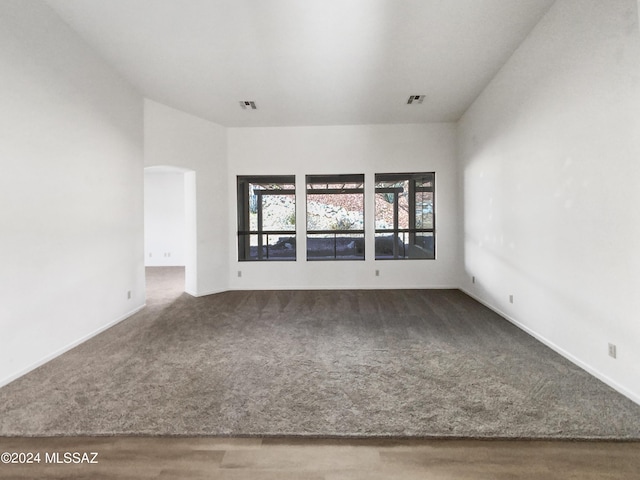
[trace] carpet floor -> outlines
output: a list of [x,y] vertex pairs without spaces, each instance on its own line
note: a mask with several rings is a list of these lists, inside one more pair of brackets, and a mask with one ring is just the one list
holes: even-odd
[[640,406],[621,395],[458,290],[236,291],[196,298],[180,292],[182,268],[148,268],[148,304],[144,310],[54,360],[0,389],[0,434],[25,436],[139,434],[150,435],[310,436],[363,437],[379,436],[496,438],[640,439]]

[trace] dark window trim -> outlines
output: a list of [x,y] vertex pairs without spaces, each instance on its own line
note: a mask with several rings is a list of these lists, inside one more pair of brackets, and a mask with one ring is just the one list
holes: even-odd
[[[364,183],[364,174],[352,174],[318,175],[312,174],[314,175],[306,175],[306,184],[322,184],[353,183]],[[309,179],[313,179],[313,181],[309,181]]]
[[364,194],[364,188],[345,188],[343,189],[307,189],[307,194],[311,195],[318,194],[316,195],[329,194],[355,194],[359,193]]
[[[306,226],[307,252],[306,261],[365,261],[365,256],[364,246],[365,240],[365,229],[308,230],[308,222]],[[363,225],[365,225],[365,206],[366,200],[364,194],[365,174],[337,174],[333,175],[305,175],[306,195],[305,208],[307,208],[308,199],[309,195],[316,195],[333,194],[337,195],[344,194],[361,194],[363,201],[362,213],[363,217]],[[310,235],[333,235],[334,254],[333,258],[321,257],[309,257],[309,250],[308,248]],[[355,258],[349,258],[339,257],[337,253],[337,245],[338,235],[356,235],[361,236],[362,256]],[[323,183],[325,186],[340,184],[351,184],[362,185],[357,187],[331,188],[322,188]],[[313,185],[319,186],[314,189]]]
[[[296,238],[296,230],[262,230],[263,217],[262,206],[262,195],[293,195],[295,203],[295,175],[261,175],[259,176],[237,176],[237,195],[238,229],[237,233],[238,241],[238,261],[242,262],[263,261],[267,260],[274,261],[295,261],[297,257],[297,247],[293,257],[285,257],[271,258],[269,252],[269,235],[280,235]],[[250,213],[249,188],[250,184],[294,184],[294,189],[262,189],[254,190],[254,194],[258,197],[257,204],[257,221],[258,229],[254,231],[241,228],[250,225]],[[257,258],[250,258],[250,239],[252,235],[256,235],[258,239]],[[266,246],[264,242],[264,236],[266,236]]]
[[[435,172],[425,172],[423,173],[394,173],[374,174],[374,186],[381,182],[401,182],[408,181],[409,185],[408,199],[409,207],[409,228],[399,228],[399,208],[398,195],[405,189],[398,187],[375,187],[375,191],[374,195],[380,193],[394,193],[394,228],[384,229],[375,228],[374,238],[377,233],[387,233],[393,235],[393,257],[379,257],[374,253],[374,260],[434,260],[437,258],[436,251],[436,219]],[[409,233],[409,244],[414,244],[418,233],[431,233],[433,240],[433,258],[425,257],[409,258],[405,255],[401,256],[399,254],[398,245],[399,233]],[[415,214],[416,204],[415,197],[417,192],[429,192],[433,194],[432,202],[433,208],[432,215],[433,223],[433,227],[429,228],[416,228],[416,218]],[[418,186],[417,181],[431,181],[431,186]],[[374,203],[374,215],[376,214],[375,209],[375,200]]]
[[237,178],[252,184],[270,184],[274,183],[283,184],[295,184],[295,175],[255,175],[249,176],[239,175]]

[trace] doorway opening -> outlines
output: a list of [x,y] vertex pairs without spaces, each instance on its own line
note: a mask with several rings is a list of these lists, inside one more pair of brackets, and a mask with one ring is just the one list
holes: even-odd
[[173,166],[152,166],[144,169],[144,222],[145,264],[148,300],[158,296],[166,300],[173,296],[179,296],[183,291],[195,296],[197,290],[197,251],[196,228],[196,171]]

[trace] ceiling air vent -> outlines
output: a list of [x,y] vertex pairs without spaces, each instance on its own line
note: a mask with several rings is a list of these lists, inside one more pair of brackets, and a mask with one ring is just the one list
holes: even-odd
[[408,99],[407,104],[411,105],[412,104],[422,104],[425,97],[425,95],[411,95]]
[[257,108],[254,101],[241,101],[239,102],[242,109],[249,109],[256,110]]

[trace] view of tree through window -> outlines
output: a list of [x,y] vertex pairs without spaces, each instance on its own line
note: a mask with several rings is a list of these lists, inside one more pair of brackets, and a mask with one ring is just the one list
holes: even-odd
[[435,207],[434,203],[435,185],[435,173],[413,173],[411,174],[375,174],[375,256],[376,260],[389,259],[435,259]]
[[243,261],[282,260],[296,260],[296,243],[295,176],[254,176],[252,177],[238,177],[238,260]]
[[307,187],[307,260],[364,260],[364,175],[308,175],[306,179]]

